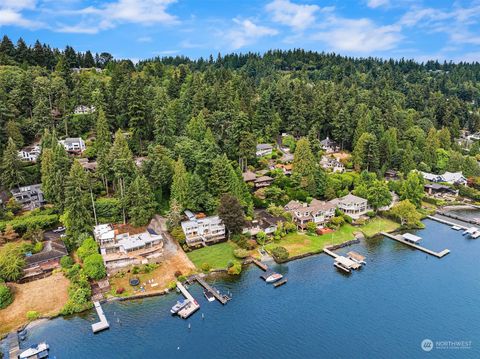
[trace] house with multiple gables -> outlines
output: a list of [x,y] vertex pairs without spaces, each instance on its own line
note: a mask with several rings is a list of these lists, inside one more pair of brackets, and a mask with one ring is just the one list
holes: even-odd
[[291,213],[294,222],[298,228],[302,229],[306,229],[308,223],[311,222],[315,223],[317,227],[326,224],[329,220],[335,216],[335,211],[336,205],[331,202],[325,202],[314,199],[308,204],[293,200],[291,201],[284,207],[287,212]]
[[345,167],[343,163],[337,160],[336,158],[328,156],[322,156],[320,163],[320,165],[323,169],[336,173],[342,173],[345,171]]
[[92,105],[88,106],[82,105],[78,105],[80,106],[76,106],[74,110],[74,114],[78,115],[82,114],[91,114],[95,112],[96,110],[95,106]]
[[261,231],[267,234],[273,234],[277,229],[279,222],[285,222],[285,218],[283,217],[274,216],[269,213],[265,210],[256,210],[254,213],[254,219],[250,221],[247,221],[245,226],[243,229],[244,234],[248,233],[253,236],[257,234]]
[[461,171],[459,172],[445,172],[444,174],[440,175],[435,174],[426,172],[419,171],[422,175],[424,179],[429,181],[432,182],[441,182],[451,184],[467,185],[467,180],[466,178]]
[[22,148],[19,152],[19,157],[23,160],[29,162],[36,162],[41,153],[41,147],[38,145],[32,145]]
[[346,195],[346,196],[334,199],[330,202],[336,206],[340,210],[347,215],[353,218],[353,219],[357,219],[366,214],[371,208],[368,204],[368,200],[351,194]]
[[340,150],[340,146],[334,141],[332,140],[327,136],[325,139],[320,141],[320,145],[323,150],[327,153],[334,153],[339,151]]
[[162,235],[149,228],[142,232],[133,234],[127,233],[121,233],[111,224],[102,224],[94,226],[94,237],[100,248],[100,251],[104,261],[105,267],[110,271],[114,271],[123,268],[141,264],[154,263],[159,263],[163,256],[163,239]]
[[226,239],[226,231],[225,226],[219,216],[210,216],[208,217],[202,214],[195,215],[190,211],[186,210],[185,213],[188,218],[189,219],[181,222],[181,226],[186,238],[187,245],[192,247],[220,242]]
[[10,190],[11,193],[15,200],[22,205],[23,209],[28,210],[32,210],[39,207],[43,206],[46,202],[44,198],[43,192],[41,188],[41,184],[33,184],[35,185],[23,186],[18,188],[14,188]]

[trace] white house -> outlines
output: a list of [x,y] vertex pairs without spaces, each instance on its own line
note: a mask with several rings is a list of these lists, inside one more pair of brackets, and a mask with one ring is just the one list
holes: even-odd
[[103,258],[105,266],[108,270],[113,270],[133,265],[152,263],[158,263],[163,253],[163,236],[148,228],[145,232],[132,235],[128,233],[118,233],[111,224],[102,224],[94,227],[94,237],[99,245],[101,254]]
[[218,216],[213,216],[202,218],[197,218],[194,216],[189,216],[189,220],[183,221],[181,223],[182,229],[186,237],[186,241],[187,245],[192,246],[203,244],[218,242],[226,238],[225,233],[226,233],[225,226],[222,221]]
[[342,211],[347,215],[353,218],[353,219],[357,219],[366,214],[370,209],[368,205],[368,200],[351,194],[346,195],[346,196],[332,200],[331,203],[334,203],[338,209]]
[[336,159],[328,156],[322,156],[320,163],[321,167],[325,169],[326,170],[330,170],[335,173],[342,173],[345,171],[345,167],[343,163],[342,163]]
[[34,146],[29,146],[24,148],[19,151],[19,156],[22,160],[30,162],[36,162],[41,152],[41,147],[37,145],[32,145]]
[[74,110],[74,114],[89,114],[94,113],[96,109],[95,106],[92,105],[88,106],[82,105],[78,105],[80,106],[76,106]]
[[440,175],[424,172],[419,171],[422,174],[423,178],[431,182],[443,182],[451,184],[457,184],[466,185],[468,180],[464,177],[462,172],[445,172],[444,174]]
[[77,152],[81,153],[85,151],[86,147],[85,143],[82,138],[67,138],[64,140],[59,140],[59,143],[62,144],[67,152]]
[[269,144],[257,144],[256,149],[256,156],[259,157],[265,156],[271,154],[273,150],[273,146]]

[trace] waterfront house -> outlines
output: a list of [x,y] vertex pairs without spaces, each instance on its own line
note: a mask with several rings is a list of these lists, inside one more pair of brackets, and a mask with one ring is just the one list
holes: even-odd
[[322,156],[320,163],[320,165],[323,169],[336,173],[342,173],[346,170],[344,164],[337,160],[336,158],[328,156]]
[[74,110],[74,114],[78,115],[82,114],[82,115],[86,114],[90,114],[94,113],[96,109],[95,106],[92,105],[88,106],[82,105],[78,105],[80,106],[76,106]]
[[44,198],[43,192],[41,189],[41,184],[33,184],[35,185],[24,186],[17,188],[11,189],[10,191],[17,202],[20,203],[25,210],[32,210],[39,207],[43,206],[46,202]]
[[326,139],[320,141],[320,145],[323,150],[327,153],[331,153],[338,152],[340,149],[340,147],[335,141],[331,140],[327,135]]
[[316,223],[317,227],[323,225],[328,222],[331,218],[335,216],[335,211],[336,205],[330,201],[331,202],[325,202],[314,199],[308,204],[293,200],[288,203],[285,207],[285,210],[291,214],[293,220],[297,227],[304,230],[309,222]]
[[198,218],[200,216],[189,216],[189,219],[181,222],[181,226],[186,238],[186,242],[188,246],[192,246],[205,245],[218,242],[224,240],[226,237],[226,233],[225,226],[222,221],[218,216],[214,216]]
[[85,151],[86,147],[85,143],[82,138],[67,138],[64,140],[59,140],[59,143],[64,146],[65,150],[70,153],[79,154]]
[[370,209],[368,204],[368,200],[351,194],[346,195],[346,196],[332,200],[331,203],[334,203],[337,207],[340,210],[347,215],[353,218],[353,219],[357,219],[366,214]]
[[41,152],[41,147],[37,145],[34,145],[22,148],[19,152],[19,157],[23,160],[29,162],[36,162]]
[[94,227],[94,238],[99,245],[101,254],[103,258],[105,266],[108,270],[115,270],[134,265],[153,263],[159,263],[163,255],[163,239],[162,235],[158,234],[153,230],[149,228],[142,232],[133,234],[127,233],[121,233],[110,224],[102,224]]
[[427,195],[437,198],[451,201],[455,200],[458,195],[459,191],[449,187],[449,186],[444,185],[437,183],[428,183],[424,185],[424,189]]
[[277,229],[279,222],[285,222],[285,217],[280,217],[274,216],[264,210],[256,210],[254,214],[254,220],[246,222],[246,224],[243,230],[243,234],[248,233],[253,236],[257,235],[261,231],[267,234],[273,234]]
[[258,157],[262,157],[271,154],[273,150],[273,146],[269,144],[257,144],[256,149],[256,156]]
[[57,238],[58,239],[47,240],[43,242],[43,249],[39,253],[33,254],[28,254],[25,258],[25,265],[23,269],[23,276],[19,281],[22,283],[28,282],[46,277],[50,275],[54,269],[60,268],[60,259],[64,256],[68,255],[68,252],[64,243],[61,239]]
[[420,172],[425,180],[427,180],[431,182],[442,182],[450,184],[454,184],[465,185],[467,184],[467,179],[464,177],[462,172],[445,172],[444,174],[440,175],[420,171]]

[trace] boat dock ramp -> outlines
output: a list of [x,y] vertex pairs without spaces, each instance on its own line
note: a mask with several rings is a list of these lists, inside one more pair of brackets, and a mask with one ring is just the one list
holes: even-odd
[[95,301],[94,304],[95,309],[100,320],[98,322],[91,325],[93,333],[96,333],[104,330],[109,328],[109,324],[104,313],[100,303],[97,301]]
[[[328,255],[334,258],[334,266],[339,269],[349,273],[353,270],[361,269],[362,263],[355,259],[351,256],[347,257],[342,256],[335,253],[327,248],[324,248],[323,251]],[[353,253],[355,257],[359,258],[364,262],[365,257],[364,257],[359,254],[355,252],[348,252]]]
[[428,249],[417,244],[421,239],[421,238],[408,233],[401,235],[395,235],[384,232],[381,232],[382,235],[389,238],[409,246],[413,248],[424,252],[428,254],[436,257],[441,258],[450,253],[450,249],[445,249],[440,252],[436,252]]
[[9,358],[12,359],[18,359],[18,355],[20,354],[19,340],[18,333],[17,332],[13,332],[8,335],[9,340]]
[[181,318],[185,319],[192,315],[195,312],[200,308],[200,306],[197,302],[184,286],[179,282],[177,280],[177,289],[178,287],[186,299],[187,299],[191,302],[188,304],[177,313]]
[[206,290],[210,292],[221,304],[225,305],[232,298],[227,295],[223,294],[222,294],[217,290],[208,284],[204,279],[197,275],[196,275],[192,278],[195,280]]

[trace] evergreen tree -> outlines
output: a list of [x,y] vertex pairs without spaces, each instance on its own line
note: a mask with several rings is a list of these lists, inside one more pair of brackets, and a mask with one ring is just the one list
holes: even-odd
[[205,136],[207,128],[203,112],[200,112],[197,117],[192,117],[188,124],[187,123],[186,132],[188,137],[199,142],[202,142]]
[[0,177],[2,186],[7,189],[12,189],[19,186],[24,180],[24,174],[23,167],[21,161],[19,157],[17,148],[12,138],[9,138],[6,148],[3,154],[1,165],[1,170]]
[[220,218],[223,222],[228,232],[229,236],[241,233],[245,223],[245,215],[242,207],[236,197],[230,194],[226,193],[221,196],[220,200],[220,204],[218,208],[218,214]]
[[310,195],[315,195],[317,188],[315,178],[315,174],[317,165],[313,154],[311,150],[309,141],[305,138],[301,138],[297,143],[294,155],[292,177],[299,183],[301,188],[305,189]]
[[424,197],[424,180],[421,174],[415,171],[413,171],[408,174],[407,178],[403,182],[401,193],[401,200],[408,200],[416,206],[417,208],[420,207],[422,198]]
[[7,122],[5,130],[6,132],[7,137],[12,138],[18,148],[19,148],[23,147],[24,143],[24,139],[17,122],[11,120]]
[[96,130],[96,139],[95,143],[97,155],[97,172],[101,179],[105,187],[106,192],[108,193],[108,178],[110,171],[109,153],[111,146],[111,135],[106,117],[103,108],[99,108],[97,113]]
[[66,229],[66,234],[72,242],[78,245],[78,241],[82,234],[89,233],[93,224],[92,215],[92,206],[89,193],[89,183],[88,176],[79,162],[75,160],[72,165],[68,176],[66,180],[65,193],[65,209],[63,219]]
[[156,204],[154,195],[146,178],[142,175],[138,175],[130,185],[126,196],[127,212],[131,222],[135,226],[143,226],[147,225],[155,213]]
[[171,189],[171,200],[175,199],[182,208],[186,208],[188,203],[189,185],[188,173],[187,172],[182,158],[179,158],[175,163],[173,169],[173,177]]
[[109,152],[108,159],[114,176],[117,193],[121,193],[125,194],[126,185],[132,180],[135,175],[136,169],[132,153],[128,145],[127,141],[123,133],[120,129],[116,132],[114,141]]
[[378,170],[379,164],[379,151],[376,136],[370,133],[366,132],[360,136],[358,140],[353,153],[354,162],[357,167],[361,169],[365,169],[373,172]]

